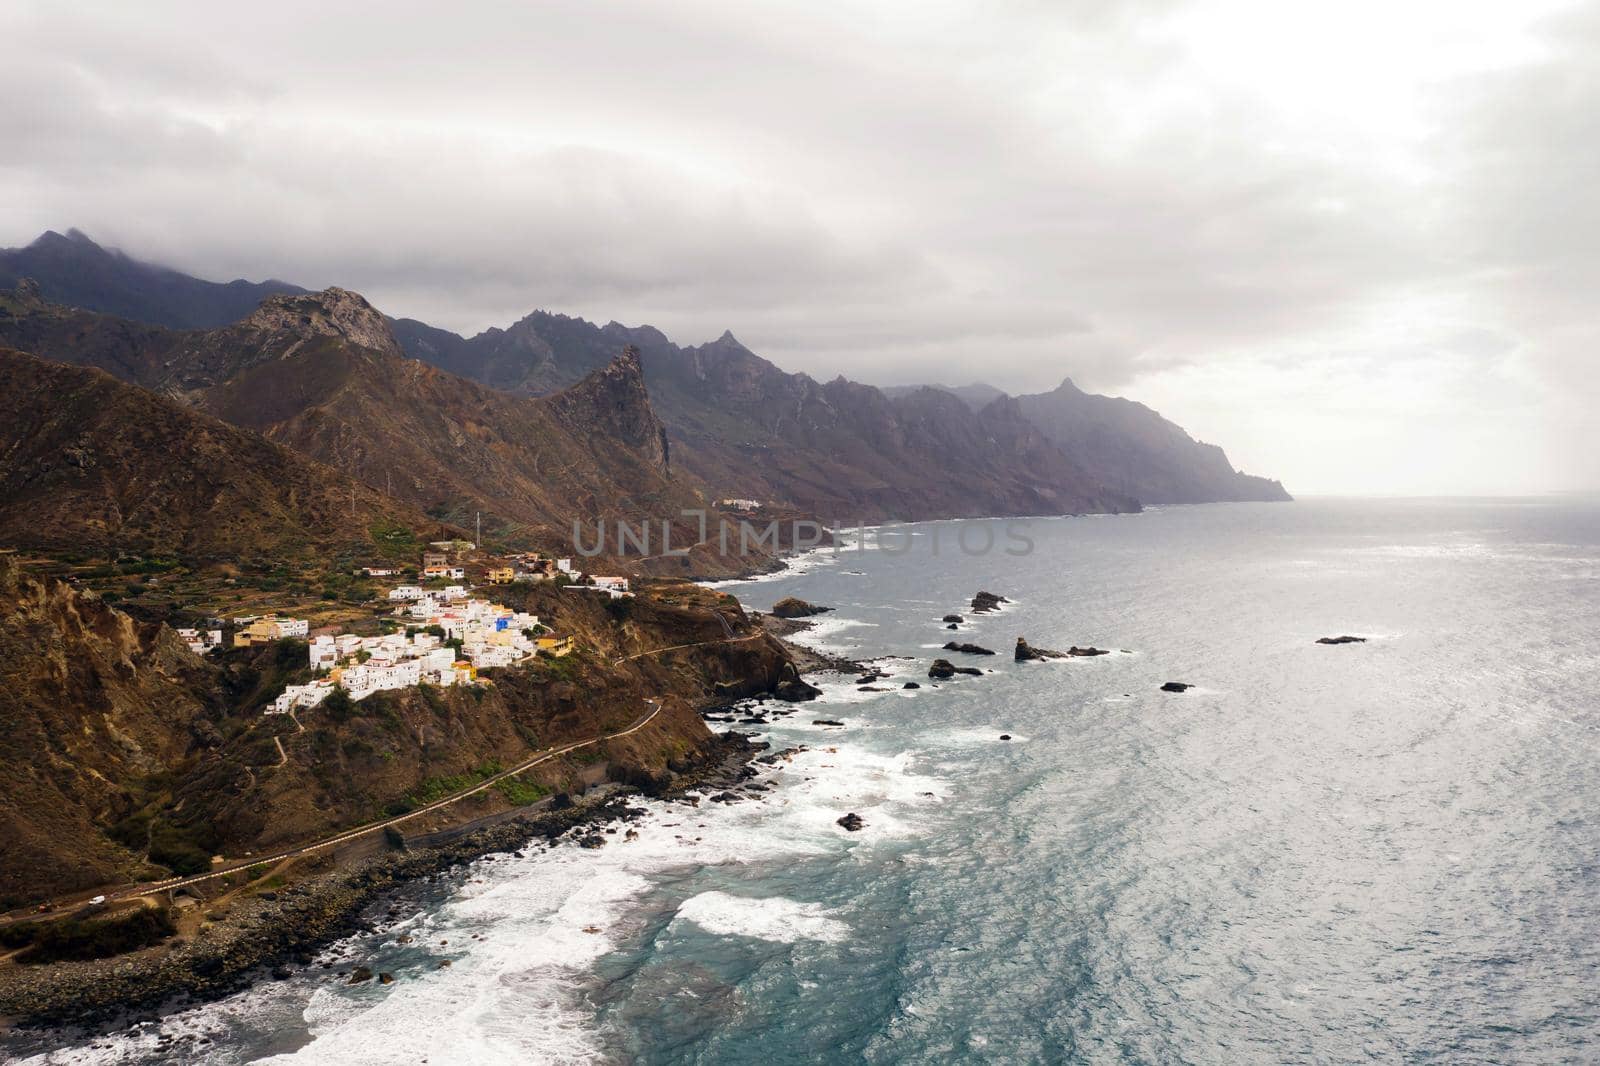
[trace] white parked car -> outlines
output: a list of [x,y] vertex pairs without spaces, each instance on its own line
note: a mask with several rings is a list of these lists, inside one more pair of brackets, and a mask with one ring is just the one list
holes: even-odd
[[89,905],[101,905],[107,902],[107,898],[105,895],[97,895],[89,901]]

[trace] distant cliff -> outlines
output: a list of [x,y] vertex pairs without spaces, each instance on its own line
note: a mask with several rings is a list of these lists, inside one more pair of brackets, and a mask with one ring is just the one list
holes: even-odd
[[500,389],[534,395],[567,385],[599,366],[620,343],[638,348],[653,404],[667,428],[675,463],[721,494],[771,501],[844,521],[1138,510],[1137,499],[1106,486],[1081,463],[1054,446],[1011,405],[976,411],[941,391],[917,390],[898,397],[842,377],[826,382],[781,369],[748,349],[729,333],[705,345],[681,348],[653,327],[599,326],[567,316],[535,311],[510,327],[464,338],[411,321],[394,322],[395,334],[411,355]]
[[1151,504],[1233,501],[1286,501],[1292,499],[1280,482],[1236,471],[1220,446],[1195,441],[1186,431],[1144,405],[1130,400],[1085,393],[1068,380],[1051,392],[1017,397],[1022,413],[1065,451],[1076,457],[1107,484]]

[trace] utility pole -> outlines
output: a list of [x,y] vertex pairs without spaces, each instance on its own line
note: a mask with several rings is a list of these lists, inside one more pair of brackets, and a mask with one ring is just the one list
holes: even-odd
[[476,546],[481,547],[482,542],[481,531],[481,510],[476,513]]

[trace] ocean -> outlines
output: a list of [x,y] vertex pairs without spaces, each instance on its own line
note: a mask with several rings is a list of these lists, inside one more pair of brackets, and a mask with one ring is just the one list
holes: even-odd
[[[1092,1062],[1096,1063],[1565,1062],[1600,1059],[1600,765],[1600,505],[1591,499],[1327,501],[1155,508],[1140,515],[916,524],[866,532],[857,547],[815,552],[778,577],[722,585],[758,610],[792,594],[832,608],[803,639],[889,672],[880,692],[859,692],[854,676],[826,678],[824,697],[761,731],[774,750],[805,747],[761,775],[771,789],[734,804],[651,803],[637,839],[500,856],[407,892],[379,930],[335,945],[327,959],[395,973],[394,984],[351,987],[320,966],[114,1035],[12,1035],[0,1048],[33,1063],[509,1063]],[[1016,664],[1009,653],[1018,635],[1039,647],[1101,646],[1108,656]],[[926,667],[937,656],[987,671],[933,685]],[[980,588],[1012,601],[988,617],[966,610]],[[994,658],[940,651],[950,638],[994,648]],[[1349,633],[1367,643],[1325,647],[1315,639]],[[866,824],[853,834],[835,823],[852,811]],[[951,611],[969,617],[956,633],[938,620]]]

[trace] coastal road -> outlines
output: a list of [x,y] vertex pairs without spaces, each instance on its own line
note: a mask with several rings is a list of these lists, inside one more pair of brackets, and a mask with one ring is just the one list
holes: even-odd
[[614,661],[614,665],[618,665],[641,658],[671,651],[717,644],[734,643],[755,640],[767,635],[762,631],[739,638],[725,616],[720,611],[710,610],[708,612],[720,623],[726,635],[723,639],[684,644],[653,649],[618,658]]
[[711,645],[718,645],[750,641],[759,639],[767,634],[757,633],[748,636],[727,638],[678,645],[648,650],[619,658],[614,661],[614,665],[618,665],[641,658],[672,651]]
[[633,734],[643,729],[661,713],[664,704],[659,699],[645,698],[652,710],[626,729],[546,750],[514,767],[496,774],[471,787],[404,814],[348,830],[312,843],[274,853],[241,860],[203,874],[180,877],[141,885],[106,894],[109,903],[203,883],[259,865],[277,863],[287,859],[311,854],[440,810],[541,764],[576,750]]

